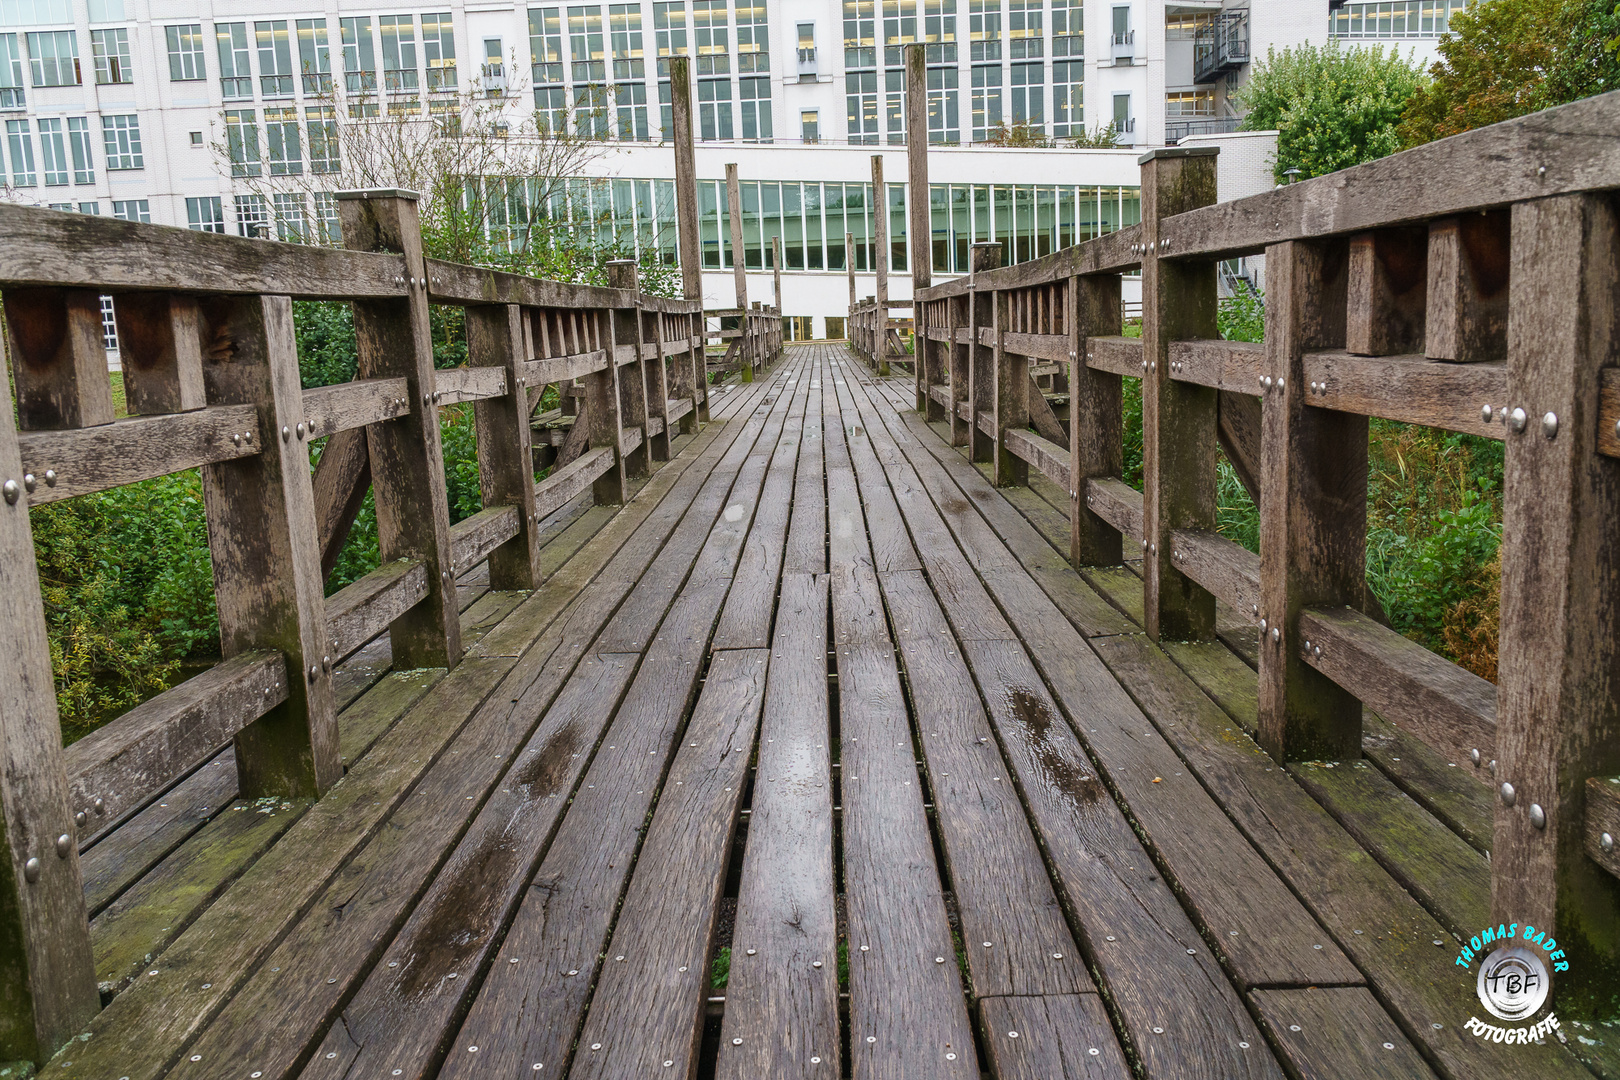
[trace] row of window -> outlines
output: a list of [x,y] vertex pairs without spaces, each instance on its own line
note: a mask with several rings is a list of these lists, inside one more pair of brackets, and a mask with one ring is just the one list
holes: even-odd
[[[457,85],[457,58],[451,12],[422,14],[377,16],[374,34],[372,16],[338,18],[340,56],[346,88],[349,93],[368,93],[378,90],[378,55],[381,59],[382,90],[411,93],[424,87],[429,90],[454,90]],[[291,97],[296,83],[305,95],[327,95],[333,91],[332,53],[326,18],[265,21],[245,22],[220,22],[213,24],[222,95],[228,100],[254,97],[254,68],[257,64],[259,94],[265,97]],[[205,41],[201,24],[165,26],[171,81],[206,80]],[[292,54],[296,38],[297,68]]]
[[[77,34],[72,30],[0,34],[0,108],[21,108],[24,104],[24,86],[43,87],[76,86],[83,82]],[[119,84],[132,82],[133,77],[128,30],[123,28],[90,30],[94,80],[98,84]]]
[[[152,223],[149,200],[138,200],[115,200],[111,202],[112,216],[120,220],[144,223]],[[76,212],[89,215],[100,215],[100,201],[82,201],[77,203],[68,202],[48,203],[50,209],[68,212]]]
[[1450,17],[1468,6],[1471,0],[1384,0],[1380,2],[1346,3],[1330,14],[1329,32],[1331,36],[1345,38],[1424,38],[1439,37],[1448,31]]
[[[846,69],[879,67],[878,29],[881,24],[882,67],[902,67],[904,45],[921,42],[926,45],[925,57],[929,64],[956,64],[958,57],[958,0],[851,0],[843,0],[843,42]],[[983,62],[1004,59],[1019,60],[1044,58],[1047,54],[1046,16],[1050,14],[1050,56],[1081,58],[1084,54],[1083,0],[1051,0],[1049,13],[1046,0],[964,0],[968,18],[969,62]]]
[[[246,237],[331,246],[341,245],[341,232],[335,195],[330,192],[314,192],[312,199],[301,192],[282,192],[267,196],[260,194],[237,194],[232,200],[238,235]],[[191,230],[224,234],[228,232],[223,199],[216,196],[186,198],[187,225]]]
[[[39,186],[42,179],[45,186],[89,185],[95,183],[95,167],[89,117],[47,117],[37,119],[37,155],[34,121],[23,119],[5,120],[5,158],[0,160],[0,175],[9,168],[10,186],[22,188]],[[105,167],[109,172],[143,169],[144,159],[137,114],[101,116],[101,133]]]

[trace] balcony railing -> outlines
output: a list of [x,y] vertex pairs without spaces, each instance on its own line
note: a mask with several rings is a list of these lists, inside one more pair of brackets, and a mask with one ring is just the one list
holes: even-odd
[[1167,118],[1165,139],[1167,143],[1174,143],[1187,137],[1228,133],[1237,131],[1242,121],[1239,117],[1213,117],[1193,118],[1179,117]]
[[818,75],[818,60],[816,47],[812,46],[806,47],[802,46],[797,49],[797,73],[801,78],[808,77],[813,78]]
[[1250,59],[1250,42],[1248,12],[1242,8],[1221,12],[1208,24],[1199,28],[1195,36],[1194,51],[1194,83],[1201,84],[1213,82],[1248,63]]
[[1133,62],[1135,56],[1134,35],[1134,30],[1128,30],[1124,32],[1111,35],[1111,56],[1114,62],[1129,64]]

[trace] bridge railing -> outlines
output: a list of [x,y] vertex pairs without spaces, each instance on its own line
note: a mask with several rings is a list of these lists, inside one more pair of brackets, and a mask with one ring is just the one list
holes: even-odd
[[[242,796],[318,796],[342,775],[332,681],[334,667],[386,629],[397,668],[454,666],[462,654],[454,582],[484,560],[494,589],[532,589],[540,582],[538,522],[587,490],[601,503],[623,502],[627,483],[670,455],[670,438],[708,416],[703,305],[639,293],[633,262],[609,264],[610,288],[563,284],[424,258],[414,194],[373,190],[338,195],[346,250],[291,245],[0,204],[0,276],[15,403],[7,386],[0,407],[0,817],[7,855],[0,887],[0,981],[16,989],[0,1008],[0,1044],[0,1058],[42,1058],[76,1032],[99,1007],[78,853],[233,741]],[[193,468],[200,468],[224,660],[63,749],[29,515],[33,507]],[[345,384],[302,389],[291,303],[309,298],[353,303],[358,376]],[[483,511],[451,524],[437,410],[461,401],[474,403]],[[323,585],[368,485],[375,497],[382,568],[327,597]],[[544,386],[579,385],[579,415],[544,479],[537,482],[529,419]],[[467,366],[435,371],[428,309],[434,303],[466,309]],[[113,295],[129,417],[114,419],[102,332],[101,295]],[[750,354],[766,360],[780,342],[779,317],[756,312],[748,317]],[[312,476],[313,440],[326,439]]]
[[[743,382],[749,382],[781,353],[783,341],[781,309],[755,301],[750,308],[710,309],[705,313],[708,318],[722,320],[719,326],[705,330],[706,340],[724,342],[724,354],[708,361],[707,370],[723,378],[736,371]],[[728,329],[722,324],[727,320],[734,320],[737,325]]]
[[[1212,638],[1218,598],[1259,631],[1259,742],[1280,761],[1359,758],[1364,705],[1415,735],[1494,792],[1493,920],[1557,927],[1559,937],[1594,952],[1582,962],[1616,969],[1611,926],[1620,914],[1619,870],[1620,785],[1605,780],[1620,770],[1620,364],[1619,94],[1610,94],[1451,138],[1345,171],[1216,206],[1213,148],[1156,150],[1142,157],[1143,223],[1030,263],[1001,268],[999,245],[975,245],[970,276],[918,291],[918,409],[951,424],[952,439],[1012,486],[1036,469],[1071,495],[1072,562],[1101,566],[1140,556],[1146,629],[1155,639]],[[1498,685],[1493,685],[1387,628],[1365,581],[1369,416],[1438,428],[1506,442]],[[1223,341],[1217,331],[1216,261],[1254,253],[1266,256],[1265,344]],[[1260,508],[1259,555],[1216,533],[1218,444]],[[1122,482],[1122,381],[1142,379],[1143,489]],[[1070,424],[1053,428],[1031,370],[1067,372]],[[1121,337],[1121,274],[1142,272],[1142,337]]]
[[878,373],[887,376],[891,362],[910,363],[913,355],[906,351],[901,334],[915,330],[915,320],[909,316],[895,317],[892,313],[895,309],[911,310],[914,302],[907,300],[888,299],[880,305],[878,297],[869,297],[849,308],[847,327],[852,349]]

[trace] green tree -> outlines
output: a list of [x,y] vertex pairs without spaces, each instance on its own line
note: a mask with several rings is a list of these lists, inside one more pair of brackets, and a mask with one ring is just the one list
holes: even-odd
[[1335,171],[1388,155],[1401,148],[1397,127],[1408,100],[1424,82],[1421,67],[1393,49],[1386,53],[1382,47],[1342,47],[1334,38],[1323,49],[1308,45],[1277,51],[1272,47],[1237,96],[1246,113],[1242,130],[1279,130],[1278,148],[1274,171],[1279,183],[1292,168],[1307,178]]
[[1429,70],[1433,80],[1415,93],[1399,129],[1404,146],[1416,145],[1620,87],[1620,8],[1611,0],[1482,0],[1451,19],[1451,32],[1438,44],[1441,57]]

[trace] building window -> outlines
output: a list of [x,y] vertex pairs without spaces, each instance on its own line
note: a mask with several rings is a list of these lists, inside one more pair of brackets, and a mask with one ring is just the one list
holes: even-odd
[[291,96],[293,92],[293,75],[287,21],[257,21],[254,26],[259,65],[262,94],[267,97]]
[[1166,95],[1166,115],[1171,118],[1190,117],[1213,117],[1215,113],[1215,96],[1212,90],[1171,92]]
[[604,43],[601,8],[597,6],[569,6],[568,11],[568,27],[570,43],[571,77],[576,88],[586,85],[605,83],[606,79]]
[[0,109],[20,109],[25,107],[22,56],[18,35],[14,33],[0,34]]
[[376,90],[376,70],[374,46],[369,17],[346,17],[339,20],[343,55],[346,89],[351,93],[365,93]]
[[452,15],[449,11],[436,14],[426,14],[422,16],[423,53],[426,64],[428,90],[451,90],[457,87],[457,68]]
[[216,23],[215,27],[222,93],[226,99],[252,98],[253,94],[246,23]]
[[27,41],[33,85],[37,87],[81,85],[82,81],[74,31],[28,32]]
[[102,116],[104,151],[108,171],[138,170],[145,167],[137,115],[132,114]]
[[1011,119],[1014,124],[1025,124],[1032,128],[1044,128],[1044,63],[1016,63],[1011,65]]
[[613,66],[612,76],[615,83],[645,78],[643,38],[640,6],[633,4],[614,4],[609,9],[610,40]]
[[291,107],[276,109],[266,109],[264,114],[267,158],[271,175],[302,175],[303,167],[300,127],[296,109]]
[[[563,82],[563,63],[560,18],[560,9],[556,7],[532,8],[528,10],[530,40],[532,59],[532,80],[536,87]],[[540,106],[537,89],[537,108]],[[554,125],[553,130],[563,130]]]
[[803,142],[807,144],[819,143],[819,110],[803,110],[801,114],[801,137]]
[[380,16],[378,20],[382,44],[384,79],[385,89],[392,92],[417,90],[418,86],[417,56],[414,17],[407,15],[395,16]]
[[730,65],[728,19],[726,0],[693,0],[693,25],[695,36],[698,75],[719,75],[730,74]]
[[741,73],[764,73],[770,70],[766,5],[763,0],[736,0],[735,10],[737,39],[738,69]]
[[928,64],[955,64],[957,60],[956,31],[956,0],[925,0],[924,39],[927,44],[925,59]]
[[390,117],[404,117],[421,115],[421,104],[419,96],[412,95],[389,98],[387,112]]
[[742,126],[742,138],[746,141],[770,142],[773,137],[771,102],[771,81],[768,75],[738,79]]
[[586,84],[574,86],[574,121],[576,132],[581,138],[607,139],[612,121],[609,109],[608,88],[600,84]]
[[1115,132],[1123,137],[1134,130],[1134,120],[1131,113],[1130,94],[1113,94],[1113,124]]
[[993,131],[1003,123],[1002,80],[1002,67],[998,64],[976,65],[972,68],[972,140],[976,142],[985,141]]
[[331,67],[326,22],[325,18],[296,20],[296,31],[298,38],[299,60],[304,94],[309,95],[323,95],[332,93]]
[[567,130],[568,110],[566,93],[566,88],[562,86],[536,86],[533,92],[535,101],[537,125],[541,131],[560,134]]
[[[661,79],[669,78],[668,57],[689,55],[688,33],[684,0],[677,2],[658,2],[653,5],[657,70],[657,76]],[[664,130],[668,130],[670,125],[666,118]]]
[[298,192],[290,193],[275,193],[272,197],[276,238],[282,242],[305,243],[310,238],[306,218],[306,201],[303,193]]
[[226,229],[220,197],[187,197],[186,202],[188,227],[194,231],[224,234]]
[[878,135],[877,71],[850,72],[846,75],[847,129],[849,142],[853,144],[877,144]]
[[112,213],[114,218],[121,220],[142,223],[151,223],[151,219],[148,200],[135,200],[113,201],[112,206]]
[[329,246],[341,246],[342,238],[337,201],[334,194],[330,192],[319,192],[314,195],[314,207],[313,224],[316,242]]
[[884,62],[887,67],[896,68],[903,66],[903,46],[918,41],[917,0],[882,0],[884,32]]
[[649,139],[646,87],[645,81],[619,83],[614,89],[616,112],[616,123],[617,137],[622,140],[645,141]]
[[1052,0],[1052,56],[1057,57],[1073,57],[1077,62],[1084,59],[1084,0]]
[[698,84],[699,118],[699,138],[705,141],[723,140],[728,141],[734,138],[732,110],[731,83],[727,78],[700,80]]
[[1183,12],[1168,14],[1166,21],[1166,40],[1195,40],[1199,30],[1213,25],[1215,16],[1213,12]]
[[957,144],[960,140],[960,128],[958,110],[958,69],[953,66],[927,69],[927,109],[929,142]]
[[234,203],[238,226],[239,235],[251,238],[268,239],[270,218],[266,201],[262,195],[254,194],[243,194],[234,196]]
[[846,68],[864,68],[876,66],[876,29],[874,0],[844,0],[843,7],[845,64]]
[[69,182],[66,144],[63,134],[63,121],[59,118],[42,118],[38,120],[41,156],[40,160],[45,186],[66,186]]
[[91,30],[92,49],[96,83],[101,85],[129,83],[134,82],[127,28]]
[[1011,59],[1031,59],[1043,57],[1043,25],[1042,0],[1009,0],[1008,22],[1009,54]]
[[1052,66],[1053,76],[1053,134],[1059,138],[1079,136],[1085,133],[1083,102],[1084,84],[1084,60],[1077,59],[1070,61],[1054,61]]
[[1450,17],[1468,6],[1469,0],[1386,0],[1382,2],[1345,4],[1330,14],[1329,36],[1345,38],[1425,38],[1438,37],[1448,32]]
[[25,119],[6,121],[7,140],[11,166],[12,187],[31,187],[37,184],[36,166],[32,141],[30,121]]
[[340,173],[339,135],[335,109],[331,107],[312,107],[305,110],[311,172],[318,175]]
[[86,185],[95,183],[95,174],[89,124],[87,117],[71,117],[66,120],[69,148],[74,171],[74,184]]
[[885,72],[885,103],[886,127],[889,143],[902,146],[905,141],[905,75],[904,69],[890,69]]
[[233,110],[225,112],[228,156],[231,163],[231,172],[233,177],[256,177],[261,175],[261,160],[256,115],[253,110]]
[[1001,0],[970,0],[970,58],[972,62],[999,61],[1002,57],[1001,34]]
[[172,25],[165,28],[171,81],[195,81],[205,79],[204,40],[201,24]]

